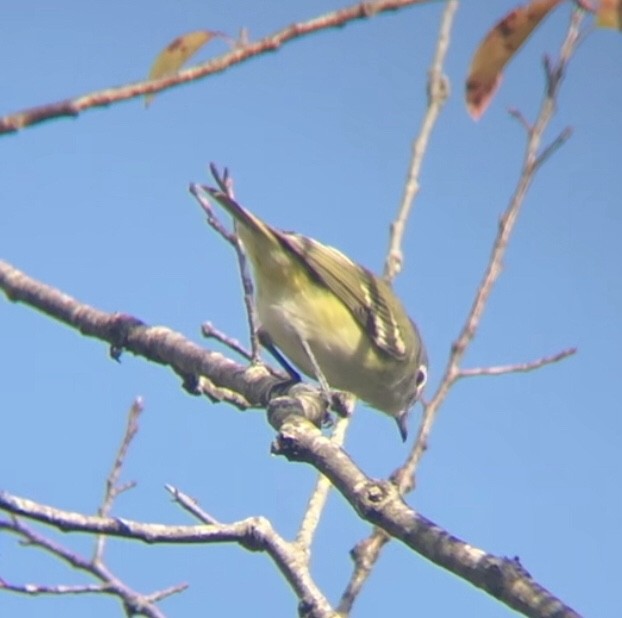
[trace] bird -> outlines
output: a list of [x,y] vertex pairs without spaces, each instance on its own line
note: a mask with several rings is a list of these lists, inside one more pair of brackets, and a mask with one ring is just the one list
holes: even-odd
[[300,234],[275,229],[238,203],[222,182],[218,182],[220,188],[203,186],[204,191],[233,217],[235,231],[251,263],[255,287],[254,301],[259,322],[259,340],[297,382],[300,378],[283,357],[287,357],[301,372],[335,389],[349,392],[395,420],[402,440],[406,441],[408,434],[407,418],[409,410],[420,397],[428,377],[428,356],[419,331],[388,282],[353,261],[337,249]]

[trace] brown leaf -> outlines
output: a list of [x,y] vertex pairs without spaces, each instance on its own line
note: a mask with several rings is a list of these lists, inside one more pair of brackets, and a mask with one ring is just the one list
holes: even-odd
[[[223,36],[222,33],[205,30],[187,33],[176,38],[158,55],[151,68],[148,78],[155,79],[169,75],[178,71],[186,61],[202,47],[216,36]],[[154,98],[155,94],[149,94],[145,96],[145,105],[148,106]]]
[[502,69],[514,55],[544,17],[563,0],[533,0],[529,4],[516,8],[504,17],[486,36],[478,48],[473,58],[466,83],[466,100],[467,110],[473,119],[478,119],[486,109],[500,83],[502,75]]
[[597,20],[596,22],[599,27],[615,29],[622,31],[622,0],[601,0],[597,12]]

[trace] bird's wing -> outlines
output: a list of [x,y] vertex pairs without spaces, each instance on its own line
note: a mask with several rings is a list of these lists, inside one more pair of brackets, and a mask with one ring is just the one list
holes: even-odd
[[[411,324],[399,302],[395,309],[391,308],[388,298],[392,292],[388,284],[363,267],[354,263],[346,256],[335,248],[324,245],[312,239],[298,234],[274,230],[281,243],[297,256],[315,278],[333,292],[346,306],[370,336],[373,342],[379,350],[398,360],[403,360],[406,355],[406,334],[400,324]],[[395,314],[396,310],[404,313],[401,320]]]

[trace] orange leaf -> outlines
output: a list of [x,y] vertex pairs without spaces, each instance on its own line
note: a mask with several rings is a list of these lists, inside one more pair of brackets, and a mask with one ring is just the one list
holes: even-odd
[[597,13],[597,26],[604,28],[608,28],[622,30],[622,0],[601,0]]
[[[153,64],[149,73],[149,79],[155,79],[169,75],[178,71],[186,61],[202,47],[216,36],[223,36],[222,33],[205,30],[187,33],[176,38],[159,54]],[[149,94],[145,96],[145,105],[148,106],[154,98],[155,94]]]
[[563,1],[561,0],[533,0],[529,4],[517,8],[509,13],[490,30],[477,50],[473,58],[466,83],[466,100],[467,110],[473,119],[478,119],[486,109],[501,81],[502,69],[514,55],[537,26],[550,11]]

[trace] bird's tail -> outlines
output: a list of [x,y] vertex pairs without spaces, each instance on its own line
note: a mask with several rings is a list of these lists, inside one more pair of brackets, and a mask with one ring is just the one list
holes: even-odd
[[205,191],[227,211],[235,220],[236,232],[244,244],[245,248],[254,264],[259,268],[263,259],[274,250],[275,246],[280,246],[279,233],[259,218],[239,204],[236,200],[220,189],[209,187],[203,187]]

